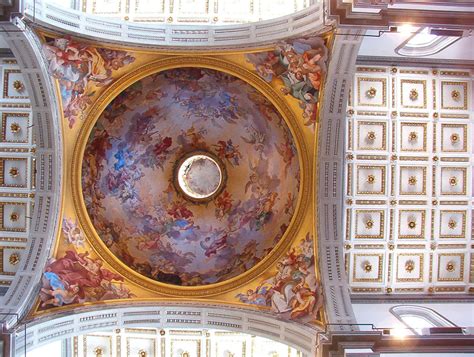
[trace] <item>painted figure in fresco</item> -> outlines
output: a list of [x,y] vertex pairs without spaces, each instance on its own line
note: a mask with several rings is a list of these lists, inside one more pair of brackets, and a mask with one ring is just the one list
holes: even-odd
[[258,305],[266,305],[267,297],[267,289],[264,285],[263,287],[259,286],[255,290],[251,289],[247,290],[246,294],[238,294],[237,296],[241,301],[249,304]]
[[64,218],[63,221],[62,230],[66,239],[67,243],[73,244],[73,245],[77,247],[79,246],[83,246],[85,241],[85,238],[80,228],[79,228],[77,220],[75,221],[70,220],[72,219]]
[[65,38],[57,38],[43,44],[43,51],[49,64],[48,69],[50,74],[59,81],[65,117],[69,123],[71,129],[77,119],[83,116],[83,112],[91,102],[90,96],[94,93],[90,89],[90,84],[100,87],[108,85],[113,81],[112,72],[133,62],[134,58],[125,52],[100,48],[99,49],[76,41],[69,37]]
[[[322,300],[319,285],[315,275],[315,271],[313,251],[313,242],[311,237],[308,233],[305,238],[301,239],[298,245],[290,250],[276,265],[277,272],[274,276],[262,282],[255,290],[249,289],[246,294],[239,294],[236,296],[243,303],[253,304],[270,307],[273,312],[287,316],[292,319],[296,319],[311,322],[320,319],[319,312],[322,305]],[[262,297],[253,300],[248,298],[259,292],[264,295],[265,299]]]
[[214,201],[215,206],[216,206],[215,210],[215,214],[216,218],[220,219],[224,217],[226,215],[230,213],[233,207],[233,201],[232,196],[228,191],[223,191],[219,196],[218,195]]
[[228,160],[226,161],[232,164],[231,165],[235,166],[239,165],[239,160],[242,159],[242,155],[238,149],[238,145],[233,145],[232,139],[228,139],[226,142],[222,140],[218,141],[217,145],[213,145],[217,153],[218,157],[224,160]]
[[79,302],[78,296],[79,290],[79,286],[73,285],[66,289],[64,288],[58,288],[51,290],[45,288],[41,288],[41,293],[52,297],[49,299],[44,299],[40,307],[46,307],[49,305],[57,306],[61,306]]
[[313,125],[316,120],[317,110],[323,74],[326,72],[326,63],[328,52],[323,39],[316,37],[305,38],[279,43],[273,52],[269,52],[262,54],[251,54],[247,55],[248,60],[255,65],[255,69],[260,76],[269,82],[275,78],[279,78],[283,81],[284,87],[280,89],[284,95],[288,94],[299,100],[301,108],[303,109],[303,118],[306,120],[305,125]]
[[62,258],[52,260],[47,266],[43,275],[43,284],[40,295],[42,302],[42,307],[57,306],[88,301],[94,301],[121,297],[126,295],[131,296],[129,290],[124,287],[117,288],[112,285],[112,281],[123,281],[123,277],[104,268],[102,260],[90,258],[88,252],[82,253],[78,253],[73,250],[68,250]]
[[253,146],[255,151],[258,152],[261,158],[265,158],[264,157],[265,142],[266,138],[264,133],[259,131],[253,126],[249,126],[245,129],[248,133],[248,137],[244,136],[241,136],[241,139],[245,141],[246,143],[254,145]]
[[291,306],[291,311],[290,318],[293,319],[304,316],[313,314],[314,308],[317,302],[317,296],[315,291],[311,291],[308,285],[302,279],[291,291],[296,295],[290,300]]
[[227,234],[223,234],[217,238],[210,236],[206,237],[204,240],[200,242],[200,246],[205,250],[205,255],[206,257],[210,257],[213,255],[218,254],[219,251],[226,248],[227,246],[227,240],[228,236]]

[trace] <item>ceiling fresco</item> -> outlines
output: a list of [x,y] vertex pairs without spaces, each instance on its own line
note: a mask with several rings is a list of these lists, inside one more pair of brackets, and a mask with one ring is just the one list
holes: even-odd
[[92,42],[47,33],[41,35],[50,73],[57,82],[57,91],[63,109],[64,163],[66,167],[62,224],[55,249],[46,267],[34,316],[76,308],[89,303],[132,303],[143,301],[221,304],[269,312],[280,318],[320,327],[325,318],[317,261],[317,239],[314,227],[314,189],[312,185],[318,132],[317,119],[331,37],[314,36],[281,42],[252,52],[194,54],[99,47]]
[[[281,115],[261,93],[240,79],[216,70],[194,68],[179,68],[158,73],[134,83],[110,103],[98,120],[91,134],[85,151],[82,169],[82,185],[86,207],[92,222],[100,237],[110,250],[128,266],[141,274],[164,283],[189,286],[212,284],[226,280],[245,272],[257,264],[281,239],[293,216],[299,188],[299,166],[292,135]],[[174,186],[176,172],[175,167],[182,157],[197,151],[212,154],[228,173],[221,193],[211,200],[200,204],[189,200]],[[203,175],[194,168],[189,171],[195,186],[206,186],[213,178],[208,169],[208,173]]]
[[320,92],[322,88],[323,81],[323,77],[327,70],[328,50],[326,41],[319,37],[310,37],[279,42],[273,51],[247,54],[247,60],[254,65],[257,72],[265,81],[270,82],[277,78],[283,82],[283,87],[279,88],[283,95],[290,95],[298,100],[300,108],[303,109],[302,116],[304,120],[304,125],[314,127],[318,114]]

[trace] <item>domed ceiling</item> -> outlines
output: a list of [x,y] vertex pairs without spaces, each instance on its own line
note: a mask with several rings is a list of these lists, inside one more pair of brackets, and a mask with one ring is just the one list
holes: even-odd
[[161,282],[177,285],[194,286],[218,283],[239,275],[252,268],[267,255],[283,236],[294,214],[299,188],[300,172],[296,148],[287,125],[275,107],[258,91],[240,79],[218,71],[196,68],[181,68],[161,72],[134,83],[115,98],[100,116],[91,133],[85,150],[82,168],[82,182],[84,199],[89,216],[99,236],[112,253],[128,266],[143,275]]

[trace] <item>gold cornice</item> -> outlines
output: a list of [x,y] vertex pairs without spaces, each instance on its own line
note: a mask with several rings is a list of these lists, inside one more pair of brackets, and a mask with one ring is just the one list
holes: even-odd
[[[221,59],[203,56],[195,57],[176,56],[157,60],[143,65],[132,72],[127,73],[117,80],[102,93],[91,107],[84,124],[81,128],[73,151],[70,170],[73,202],[80,224],[88,240],[98,255],[108,263],[114,269],[130,281],[146,289],[162,294],[180,297],[205,297],[224,293],[237,288],[258,277],[274,264],[277,259],[287,252],[291,244],[300,230],[311,203],[311,161],[306,148],[305,139],[295,114],[279,93],[255,73],[240,67],[234,63]],[[107,105],[121,92],[135,82],[157,72],[180,67],[189,67],[206,68],[224,72],[239,78],[258,90],[275,106],[285,120],[294,138],[297,149],[300,168],[300,190],[295,213],[285,234],[268,256],[255,266],[243,274],[223,282],[202,286],[187,287],[164,284],[146,277],[134,271],[113,255],[100,238],[94,228],[86,209],[82,194],[81,173],[83,155],[90,133],[99,117]]]
[[275,44],[293,39],[312,37],[320,37],[327,42],[327,48],[331,49],[334,38],[334,30],[330,29],[326,31],[311,31],[295,36],[290,36],[268,42],[247,47],[243,46],[236,48],[218,47],[214,48],[204,47],[188,47],[180,48],[167,45],[157,46],[142,45],[130,43],[125,44],[121,44],[113,42],[101,41],[97,39],[93,39],[88,37],[82,37],[80,33],[74,33],[54,31],[39,26],[34,29],[43,44],[47,41],[45,37],[58,38],[68,36],[94,47],[104,47],[112,49],[149,55],[178,56],[219,56],[245,54],[273,51],[275,50]]

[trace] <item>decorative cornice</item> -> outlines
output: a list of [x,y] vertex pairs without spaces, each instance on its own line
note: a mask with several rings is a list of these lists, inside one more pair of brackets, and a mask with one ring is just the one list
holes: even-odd
[[443,59],[421,58],[392,57],[379,56],[358,56],[356,64],[359,65],[368,65],[372,66],[379,65],[401,66],[420,67],[445,68],[447,67],[452,68],[457,68],[464,69],[469,68],[474,69],[474,60],[465,60],[461,62],[456,59]]
[[353,11],[353,4],[340,0],[326,0],[329,8],[328,15],[329,19],[333,19],[337,20],[339,26],[344,27],[349,26],[371,28],[387,28],[390,26],[396,26],[408,23],[416,25],[425,26],[445,27],[451,29],[467,29],[472,28],[473,18],[473,14],[468,12],[450,11],[442,11],[411,9],[382,8],[378,13],[369,12]]

